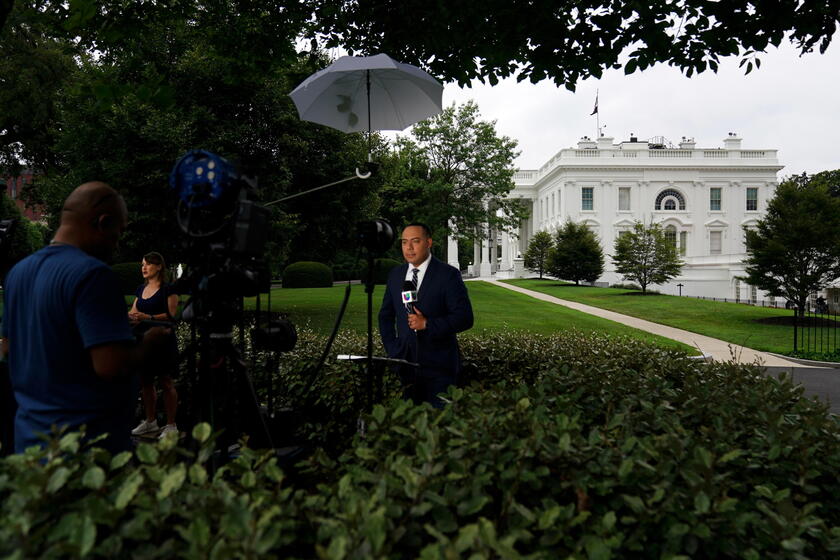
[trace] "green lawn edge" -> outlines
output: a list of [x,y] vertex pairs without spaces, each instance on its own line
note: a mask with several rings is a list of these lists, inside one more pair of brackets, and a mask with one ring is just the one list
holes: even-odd
[[791,352],[793,347],[793,332],[790,326],[762,323],[761,320],[792,315],[790,310],[659,294],[643,296],[637,295],[627,295],[631,291],[626,289],[576,286],[549,279],[518,279],[501,281],[509,284],[532,290],[566,300],[581,303],[704,335],[757,350],[783,354]]
[[[479,335],[483,332],[496,332],[506,330],[516,330],[548,335],[573,329],[583,332],[595,332],[618,336],[628,336],[665,348],[672,349],[696,356],[697,349],[677,341],[649,333],[615,322],[535,299],[483,281],[468,281],[467,285],[474,311],[475,323],[469,334]],[[272,289],[270,299],[271,311],[284,313],[299,327],[308,328],[323,334],[331,332],[347,285],[338,285],[330,288]],[[340,329],[366,333],[367,324],[366,313],[367,306],[364,286],[352,285],[350,300]],[[384,286],[376,286],[373,296],[374,329],[378,329],[377,316],[384,292]],[[256,298],[245,298],[245,310],[256,310]],[[269,294],[261,294],[260,301],[263,310],[269,310]]]

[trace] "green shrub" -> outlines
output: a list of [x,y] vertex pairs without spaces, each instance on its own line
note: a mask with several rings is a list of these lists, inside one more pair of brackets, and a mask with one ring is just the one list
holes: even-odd
[[636,290],[640,291],[641,287],[636,284],[632,283],[618,283],[608,286],[611,288],[631,290]]
[[[270,453],[247,451],[216,473],[208,472],[210,429],[202,425],[192,432],[203,445],[191,453],[168,442],[138,447],[134,460],[78,445],[78,436],[66,435],[46,450],[0,460],[0,557],[143,556],[381,558],[834,558],[840,550],[840,425],[823,404],[802,397],[802,390],[788,379],[768,377],[758,367],[703,363],[629,339],[573,333],[561,336],[479,333],[463,337],[462,348],[469,365],[469,385],[449,391],[450,404],[441,412],[395,399],[400,387],[394,375],[386,376],[386,401],[367,415],[365,437],[353,435],[366,387],[361,367],[330,361],[308,394],[317,412],[307,412],[302,428],[333,444],[323,433],[346,434],[343,445],[312,455],[291,479],[283,473]],[[279,407],[299,402],[324,340],[302,330],[297,350],[283,356],[277,383]],[[365,336],[342,334],[335,344],[334,353],[362,353]],[[261,368],[253,372],[255,381],[277,374]]]
[[136,262],[127,262],[125,263],[119,263],[112,265],[112,269],[118,277],[121,289],[124,295],[134,295],[139,287],[144,281],[141,270],[140,264]]
[[347,267],[335,266],[332,268],[334,281],[358,280],[362,279],[362,273],[357,267]]
[[330,287],[333,283],[333,277],[330,267],[322,263],[310,261],[300,261],[291,264],[286,267],[283,273],[283,288],[301,288]]
[[[380,285],[386,284],[390,272],[393,268],[402,264],[398,261],[388,258],[378,258],[374,260],[374,278],[375,284]],[[362,278],[363,282],[367,277],[367,265],[366,262],[362,270]]]

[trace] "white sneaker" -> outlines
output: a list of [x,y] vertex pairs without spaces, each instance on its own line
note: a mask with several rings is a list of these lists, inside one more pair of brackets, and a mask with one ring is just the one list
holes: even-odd
[[151,421],[143,420],[138,425],[138,426],[131,431],[131,435],[141,435],[146,434],[152,432],[158,431],[159,428],[156,420]]
[[177,437],[179,433],[178,429],[176,424],[166,424],[158,437],[159,439],[163,439],[169,435],[167,434],[176,434],[171,437]]

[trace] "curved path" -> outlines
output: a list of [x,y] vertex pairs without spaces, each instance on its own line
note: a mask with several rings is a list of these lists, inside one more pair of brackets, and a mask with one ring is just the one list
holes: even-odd
[[688,331],[660,324],[596,307],[562,299],[495,280],[476,279],[533,297],[540,300],[560,305],[592,315],[600,317],[680,342],[699,349],[706,356],[719,361],[729,361],[733,360],[739,363],[753,364],[757,362],[764,366],[775,367],[809,367],[787,360],[775,355],[759,351]]

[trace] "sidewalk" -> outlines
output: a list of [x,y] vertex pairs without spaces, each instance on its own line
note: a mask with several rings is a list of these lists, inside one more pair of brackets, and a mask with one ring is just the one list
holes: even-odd
[[524,294],[540,300],[564,306],[581,312],[600,317],[651,333],[678,341],[698,349],[705,355],[719,361],[729,361],[733,359],[739,363],[751,364],[758,362],[762,365],[772,367],[805,368],[812,367],[793,362],[772,354],[758,351],[688,331],[655,323],[649,321],[603,309],[562,299],[495,280],[475,278],[494,285]]

